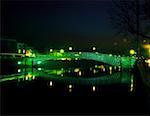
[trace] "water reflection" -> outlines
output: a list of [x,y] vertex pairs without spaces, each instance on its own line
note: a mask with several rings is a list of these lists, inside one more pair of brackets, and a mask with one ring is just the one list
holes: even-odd
[[[63,69],[65,68],[57,69],[53,69],[49,70],[44,69],[39,71],[39,68],[35,69],[31,69],[31,67],[25,70],[29,72],[23,72],[19,74],[21,75],[13,76],[1,79],[0,82],[2,82],[10,80],[17,80],[17,83],[23,84],[25,88],[26,87],[30,85],[28,84],[36,84],[31,82],[35,81],[38,86],[39,84],[42,88],[45,87],[50,87],[56,91],[59,89],[64,89],[62,90],[61,91],[63,95],[65,92],[66,91],[64,86],[66,86],[69,93],[76,92],[76,94],[79,94],[75,91],[80,91],[82,87],[85,90],[93,92],[99,94],[98,92],[100,89],[106,91],[114,89],[115,91],[119,90],[119,92],[125,91],[132,92],[133,92],[135,86],[133,86],[134,82],[134,77],[132,73],[128,71],[115,72],[114,70],[112,73],[113,68],[111,67],[109,67],[109,73],[100,74],[102,73],[101,71],[106,69],[102,66],[98,66],[97,65],[98,69],[94,69],[90,70],[91,68],[89,68],[89,72],[87,71],[82,70],[79,68],[75,68]],[[92,75],[87,76],[86,73],[90,74],[89,73],[91,70]],[[25,83],[25,81],[29,82],[31,83]],[[53,85],[55,82],[55,86]],[[106,90],[103,88],[107,88]],[[79,92],[81,95],[82,93],[81,91],[81,93]]]

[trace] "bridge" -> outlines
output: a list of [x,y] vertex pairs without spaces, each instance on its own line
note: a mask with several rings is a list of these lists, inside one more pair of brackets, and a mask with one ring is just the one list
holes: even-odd
[[43,62],[42,61],[52,60],[56,60],[73,59],[79,59],[92,60],[105,63],[110,65],[117,66],[121,66],[123,68],[133,68],[133,67],[135,63],[136,59],[135,57],[131,57],[127,56],[128,57],[123,57],[115,55],[110,54],[106,54],[95,52],[61,52],[63,53],[59,52],[52,52],[48,54],[36,54],[35,57],[30,57],[26,59],[26,62],[32,62],[37,63],[39,61]]

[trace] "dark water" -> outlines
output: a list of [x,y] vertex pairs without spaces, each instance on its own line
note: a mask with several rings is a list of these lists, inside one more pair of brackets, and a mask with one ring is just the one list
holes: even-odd
[[6,79],[1,79],[2,114],[36,114],[34,115],[41,114],[136,114],[148,114],[149,110],[148,109],[147,95],[146,95],[142,81],[140,79],[138,74],[130,70],[118,70],[113,68],[112,72],[107,70],[103,71],[99,69],[95,68],[92,69],[88,68],[84,68],[80,67],[80,69],[72,67],[73,68],[58,68],[56,69],[40,68],[35,68],[23,69],[22,67],[20,74],[15,76],[4,78]]

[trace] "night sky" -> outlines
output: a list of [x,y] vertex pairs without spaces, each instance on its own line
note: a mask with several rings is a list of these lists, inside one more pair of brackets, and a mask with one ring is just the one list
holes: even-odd
[[20,42],[24,42],[33,47],[38,48],[67,48],[68,46],[72,46],[82,48],[89,48],[94,45],[98,46],[99,48],[106,47],[106,43],[108,43],[107,46],[109,46],[109,41],[111,41],[114,31],[111,26],[109,13],[111,6],[110,0],[102,1],[103,0],[95,1],[94,0],[88,1],[72,1],[74,0],[66,1],[57,1],[59,0],[51,1],[50,0],[44,1],[23,1],[12,1],[2,2],[2,32],[1,34],[3,38],[11,39],[15,39]]

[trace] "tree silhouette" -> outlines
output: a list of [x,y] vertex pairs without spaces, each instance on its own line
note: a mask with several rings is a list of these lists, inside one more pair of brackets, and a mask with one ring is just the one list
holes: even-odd
[[122,34],[134,37],[137,43],[137,51],[139,55],[140,53],[140,47],[141,39],[149,39],[150,41],[150,0],[112,0],[113,5],[111,6],[113,7],[111,13],[111,17],[110,17],[114,28],[118,30],[118,34]]

